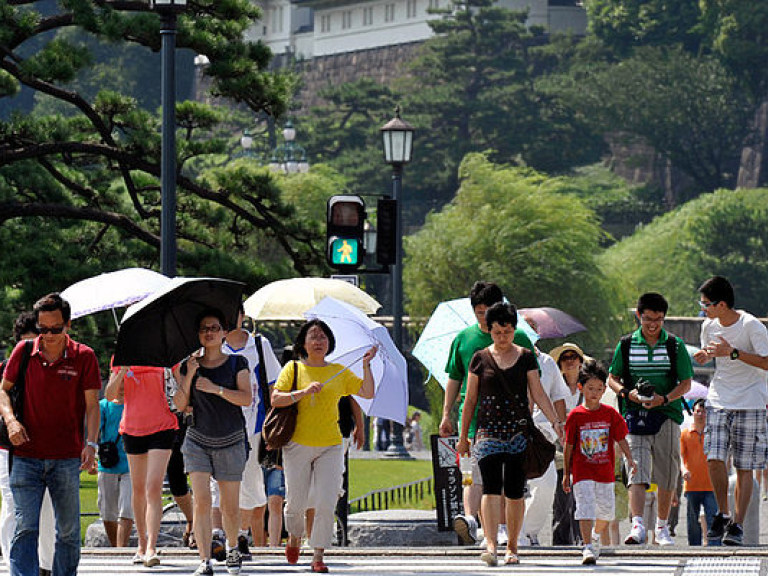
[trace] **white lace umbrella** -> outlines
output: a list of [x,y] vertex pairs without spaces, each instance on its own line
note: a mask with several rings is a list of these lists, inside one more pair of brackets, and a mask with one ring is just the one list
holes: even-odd
[[128,268],[112,272],[102,274],[82,280],[70,286],[61,292],[61,297],[71,304],[72,319],[102,311],[125,307],[144,299],[149,295],[161,289],[170,282],[170,278],[151,270],[140,268]]
[[374,416],[396,421],[404,425],[406,420],[408,403],[408,389],[406,360],[395,345],[386,327],[374,321],[352,305],[327,296],[316,306],[304,313],[307,319],[318,318],[328,324],[334,334],[336,341],[335,350],[327,356],[328,361],[342,364],[359,376],[363,376],[362,358],[366,351],[373,346],[378,346],[378,353],[370,363],[375,385],[375,394],[373,399],[354,398],[368,416]]
[[341,280],[316,277],[304,277],[275,281],[259,289],[244,302],[245,314],[255,320],[304,320],[306,312],[319,303],[327,296],[343,301],[357,308],[366,314],[374,314],[381,306],[378,302],[364,291],[349,283]]

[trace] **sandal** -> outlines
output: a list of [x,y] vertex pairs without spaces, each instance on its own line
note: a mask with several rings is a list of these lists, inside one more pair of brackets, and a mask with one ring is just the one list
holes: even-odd
[[329,570],[326,564],[321,560],[316,560],[311,563],[311,571],[314,573],[328,573]]
[[186,545],[192,550],[196,550],[197,548],[197,544],[194,532],[189,530],[187,539],[187,543]]
[[486,550],[480,556],[481,561],[483,561],[486,565],[490,567],[497,566],[498,562],[496,553]]
[[508,552],[505,554],[504,561],[505,565],[515,565],[520,563],[519,557],[516,553]]

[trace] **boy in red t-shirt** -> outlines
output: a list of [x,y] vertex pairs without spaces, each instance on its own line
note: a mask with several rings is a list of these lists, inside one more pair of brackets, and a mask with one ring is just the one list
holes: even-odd
[[573,409],[568,415],[565,430],[563,490],[567,493],[573,489],[576,504],[575,519],[579,521],[582,539],[586,544],[582,552],[582,564],[595,564],[600,552],[600,533],[615,516],[614,479],[614,442],[618,444],[632,470],[636,466],[625,438],[628,432],[626,422],[615,409],[599,402],[606,390],[607,370],[593,358],[585,361],[579,371],[578,386],[583,395],[583,404]]

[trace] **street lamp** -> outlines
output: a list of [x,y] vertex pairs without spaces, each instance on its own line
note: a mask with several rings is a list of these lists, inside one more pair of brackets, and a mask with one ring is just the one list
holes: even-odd
[[162,43],[162,80],[161,84],[162,118],[161,167],[161,272],[167,276],[172,277],[176,275],[176,243],[175,230],[176,208],[176,152],[175,131],[176,127],[175,112],[175,43],[177,14],[186,10],[187,0],[150,0],[150,8],[161,15],[162,22],[160,31]]
[[273,151],[269,166],[272,171],[281,171],[287,174],[304,173],[310,171],[305,148],[295,142],[296,131],[291,120],[287,120],[285,124],[283,131],[284,144],[277,146]]
[[[393,338],[395,345],[403,352],[402,324],[403,308],[402,272],[402,182],[403,166],[411,161],[414,128],[400,118],[400,108],[398,104],[395,113],[395,117],[380,129],[383,139],[384,161],[392,166],[392,183],[393,197],[396,207],[396,222],[395,263],[392,269],[392,284]],[[385,456],[393,458],[411,458],[403,445],[402,426],[392,420],[390,442]]]

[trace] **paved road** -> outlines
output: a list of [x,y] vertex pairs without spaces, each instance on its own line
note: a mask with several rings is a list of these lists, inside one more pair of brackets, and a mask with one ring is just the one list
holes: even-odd
[[[596,567],[581,566],[578,551],[551,550],[534,555],[523,553],[520,566],[489,569],[480,563],[476,551],[447,549],[433,549],[428,553],[417,549],[391,550],[357,550],[353,555],[331,550],[326,559],[332,574],[342,574],[348,576],[369,576],[376,573],[388,576],[437,575],[487,575],[495,570],[506,573],[560,576],[566,571],[569,576],[595,573],[655,576],[722,576],[730,574],[737,576],[758,576],[766,574],[766,563],[768,552],[752,549],[732,550],[704,558],[639,550],[633,552],[621,551],[603,556]],[[192,574],[199,562],[192,554],[184,553],[162,555],[162,565],[151,569],[131,565],[131,557],[128,553],[102,549],[98,551],[84,550],[79,572],[81,576],[144,574]],[[298,565],[289,567],[281,555],[266,551],[257,553],[252,561],[245,563],[241,574],[309,574],[309,555],[303,555]],[[215,574],[228,574],[222,564],[215,567]],[[3,564],[0,574],[8,574]]]

